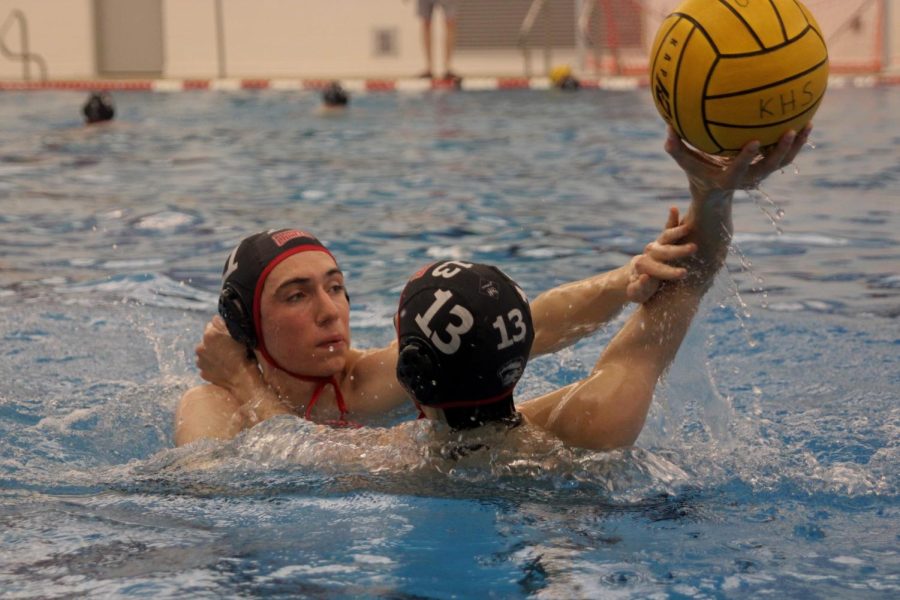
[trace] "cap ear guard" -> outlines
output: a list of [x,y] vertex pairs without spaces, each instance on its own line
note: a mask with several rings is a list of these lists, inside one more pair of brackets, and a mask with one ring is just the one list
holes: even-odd
[[255,348],[258,342],[252,318],[240,296],[234,288],[226,283],[220,292],[218,310],[223,319],[232,338],[250,348]]
[[441,388],[440,373],[440,365],[434,352],[430,346],[415,338],[407,339],[402,343],[398,358],[396,372],[398,381],[417,403],[427,405],[436,404],[438,392]]

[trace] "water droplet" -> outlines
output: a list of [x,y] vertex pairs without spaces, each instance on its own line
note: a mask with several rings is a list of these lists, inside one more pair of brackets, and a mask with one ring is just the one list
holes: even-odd
[[761,190],[757,189],[752,193],[748,192],[760,210],[769,220],[778,235],[781,235],[783,232],[777,224],[785,215],[785,211],[773,201],[771,197]]
[[[752,338],[747,323],[748,320],[752,318],[752,313],[749,305],[742,296],[739,290],[737,282],[734,278],[730,269],[725,269],[729,279],[728,288],[729,293],[728,296],[733,302],[736,309],[734,313],[738,321],[748,347],[754,348],[758,345]],[[737,256],[742,266],[742,270],[748,272],[753,278],[757,284],[752,291],[756,292],[764,286],[764,279],[753,271],[751,262],[734,242],[729,248],[729,252]],[[719,305],[723,308],[727,307],[724,302]]]

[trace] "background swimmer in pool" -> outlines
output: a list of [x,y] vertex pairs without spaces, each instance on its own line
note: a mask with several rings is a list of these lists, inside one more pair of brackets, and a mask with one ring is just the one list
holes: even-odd
[[321,96],[321,103],[317,110],[317,114],[324,116],[336,116],[345,114],[349,104],[349,95],[339,82],[333,81],[328,84],[322,91]]
[[110,95],[106,92],[92,92],[82,107],[82,111],[86,125],[101,123],[113,120],[115,113],[115,108]]
[[[283,231],[249,236],[236,248],[226,265],[223,285],[238,275],[242,282],[243,304],[248,308],[255,303],[255,289],[259,286],[258,305],[245,310],[254,317],[248,328],[256,336],[243,336],[216,316],[207,326],[196,356],[201,376],[210,383],[189,389],[183,396],[176,411],[175,441],[178,446],[202,438],[226,439],[276,414],[298,414],[319,422],[347,417],[357,420],[385,412],[409,401],[396,379],[397,343],[381,349],[363,351],[350,347],[349,306],[343,291],[343,278],[332,255],[313,237],[303,232],[304,240],[294,237],[280,245],[269,238],[290,235]],[[643,302],[652,296],[661,281],[683,278],[685,270],[667,266],[666,261],[686,256],[690,248],[672,246],[672,232],[663,232],[644,252],[619,269],[552,289],[539,296],[533,304],[536,324],[532,356],[552,352],[574,343],[612,319],[628,301]],[[282,250],[304,246],[314,248],[280,259]],[[242,267],[232,271],[234,262]]]
[[798,136],[788,132],[773,152],[757,162],[758,142],[749,143],[733,161],[724,162],[688,148],[670,130],[666,148],[688,175],[692,199],[686,218],[680,222],[677,209],[671,209],[666,230],[691,249],[689,258],[681,261],[688,269],[689,276],[665,284],[653,297],[639,307],[604,350],[589,377],[516,407],[512,400],[513,389],[530,355],[532,325],[527,301],[512,281],[491,267],[450,261],[433,265],[413,276],[401,295],[397,326],[399,342],[398,379],[427,417],[446,422],[452,429],[470,429],[497,421],[516,427],[521,421],[550,432],[570,446],[592,449],[610,449],[634,444],[643,426],[657,381],[674,358],[701,301],[726,258],[732,230],[732,200],[734,190],[752,185],[793,161],[809,134],[808,128]]
[[[704,245],[705,260],[688,263],[692,273],[665,263],[686,258],[696,249],[692,243],[677,246],[673,244],[684,232],[681,226],[669,227],[637,257],[622,268],[545,292],[533,302],[534,336],[530,357],[559,350],[589,334],[616,315],[628,301],[651,302],[636,312],[604,352],[599,362],[610,366],[601,373],[596,370],[585,382],[572,385],[522,405],[523,412],[531,421],[550,429],[571,444],[592,447],[608,447],[631,444],[640,432],[657,380],[678,349],[701,298],[724,259],[729,236],[721,237],[722,226],[730,227],[731,198],[735,189],[751,186],[791,162],[805,142],[809,129],[794,138],[786,134],[777,148],[765,158],[751,163],[757,150],[751,145],[734,161],[725,161],[691,151],[670,134],[666,147],[687,175],[693,201],[685,223]],[[337,387],[324,389],[322,402],[310,413],[307,405],[315,387],[307,383],[305,388],[262,363],[247,359],[244,348],[230,339],[221,319],[212,319],[197,350],[200,375],[212,384],[190,389],[181,400],[176,418],[176,444],[181,445],[203,437],[226,438],[277,414],[306,414],[319,421],[337,417],[334,393]],[[346,345],[341,351],[344,366],[333,373],[344,392],[347,410],[352,417],[386,411],[407,400],[396,380],[397,345],[365,352],[349,348],[349,326]],[[583,440],[579,432],[565,429],[573,413],[577,413],[586,392],[608,378],[611,372],[618,374],[616,395],[607,402],[629,426],[618,427],[608,436]],[[672,282],[659,297],[654,296],[660,281]],[[349,307],[341,307],[340,318],[349,320]],[[336,318],[325,303],[327,324]],[[666,321],[660,314],[679,314],[679,318]],[[263,303],[270,294],[268,281],[263,292]],[[584,394],[570,394],[580,384]],[[677,220],[677,213],[671,213],[669,224]]]

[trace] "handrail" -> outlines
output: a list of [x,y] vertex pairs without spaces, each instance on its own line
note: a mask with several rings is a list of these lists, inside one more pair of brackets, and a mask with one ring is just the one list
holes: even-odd
[[[28,30],[26,17],[22,11],[17,9],[13,9],[1,27],[0,25],[0,54],[11,60],[19,60],[23,62],[23,77],[25,81],[31,81],[31,72],[30,65],[33,60],[38,65],[40,72],[40,81],[46,81],[47,77],[47,70],[46,63],[40,55],[32,54],[29,50]],[[22,52],[17,54],[9,49],[5,42],[5,37],[8,31],[13,25],[14,21],[19,23]]]
[[[523,54],[524,77],[531,78],[531,69],[530,50],[528,46],[528,39],[539,15],[545,4],[546,0],[533,0],[528,10],[520,28],[518,38],[518,42]],[[545,49],[545,69],[549,72],[549,39]]]
[[221,80],[227,76],[226,66],[226,47],[224,25],[224,9],[222,0],[216,0],[215,7],[215,21],[217,48],[217,58],[218,76]]

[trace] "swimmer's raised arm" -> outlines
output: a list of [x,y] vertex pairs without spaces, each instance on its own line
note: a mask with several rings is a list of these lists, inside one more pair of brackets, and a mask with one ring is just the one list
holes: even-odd
[[670,211],[666,226],[658,238],[646,246],[643,253],[632,258],[627,265],[593,277],[559,286],[541,294],[532,302],[531,307],[535,328],[535,339],[531,354],[532,357],[560,350],[593,333],[616,316],[628,302],[642,303],[650,299],[663,281],[676,281],[686,276],[687,272],[683,267],[675,267],[670,263],[687,258],[697,249],[694,245],[680,243],[688,229],[678,222],[677,211]]
[[248,358],[246,348],[231,338],[221,318],[216,316],[207,324],[202,341],[196,348],[197,364],[201,377],[209,383],[191,388],[181,398],[175,415],[175,445],[180,446],[202,438],[219,439],[231,439],[242,431],[268,418],[281,414],[294,414],[291,410],[280,401],[272,389],[264,383],[255,360]]
[[397,380],[396,374],[398,355],[398,345],[396,339],[384,348],[356,352],[355,358],[348,361],[348,369],[345,377],[346,385],[347,406],[351,413],[366,415],[382,413],[392,409],[402,404],[410,404],[409,397]]
[[245,427],[250,427],[268,418],[282,414],[293,414],[292,410],[280,400],[274,390],[264,382],[256,360],[249,357],[245,346],[235,341],[228,332],[224,320],[219,316],[214,316],[206,326],[202,340],[195,350],[197,359],[196,363],[201,377],[208,382],[225,390],[240,404]]
[[698,252],[684,262],[689,275],[678,281],[666,283],[652,298],[639,307],[602,353],[591,375],[583,381],[523,404],[519,408],[528,420],[551,431],[571,445],[595,449],[609,449],[633,444],[642,429],[658,379],[673,360],[705,293],[725,260],[732,230],[731,211],[734,190],[753,186],[773,172],[789,164],[806,141],[810,129],[806,128],[798,136],[789,131],[768,156],[757,160],[758,142],[748,143],[734,160],[725,161],[691,150],[670,131],[665,147],[688,176],[692,202],[684,223],[689,229],[685,242],[696,244]]

